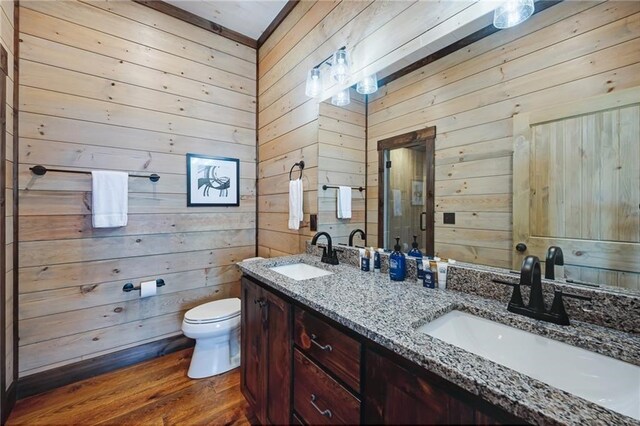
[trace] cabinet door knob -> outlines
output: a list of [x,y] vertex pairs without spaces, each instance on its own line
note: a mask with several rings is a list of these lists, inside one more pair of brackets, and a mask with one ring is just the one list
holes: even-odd
[[515,248],[519,252],[525,252],[527,249],[527,245],[523,243],[518,243]]
[[328,418],[332,418],[332,412],[328,409],[322,410],[315,402],[317,398],[315,394],[311,394],[311,397],[310,402],[313,407],[323,416],[324,416]]
[[311,343],[312,343],[322,350],[325,351],[331,352],[332,351],[332,347],[330,344],[322,345],[316,341],[317,337],[315,334],[311,334]]

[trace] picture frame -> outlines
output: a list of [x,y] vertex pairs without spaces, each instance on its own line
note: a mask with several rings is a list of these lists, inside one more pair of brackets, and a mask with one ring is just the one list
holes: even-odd
[[424,185],[422,180],[412,180],[411,189],[411,206],[424,206]]
[[212,206],[240,206],[240,164],[239,159],[226,157],[208,156],[199,154],[187,153],[186,157],[187,163],[187,207]]

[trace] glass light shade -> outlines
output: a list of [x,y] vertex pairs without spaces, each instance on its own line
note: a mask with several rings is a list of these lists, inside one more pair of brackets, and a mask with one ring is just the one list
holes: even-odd
[[333,96],[332,96],[331,100],[331,104],[337,106],[344,106],[349,104],[350,102],[350,93],[349,88],[339,92]]
[[346,83],[349,78],[350,70],[350,65],[349,56],[346,50],[342,49],[334,53],[332,62],[331,67],[331,76],[333,80],[341,84]]
[[321,76],[319,68],[312,68],[308,73],[305,90],[305,94],[310,97],[315,97],[319,96],[322,92],[323,88]]
[[534,13],[534,0],[508,0],[502,4],[502,5],[495,9],[494,14],[493,25],[497,28],[502,29],[511,27],[519,24],[529,18]]
[[365,95],[375,93],[378,89],[377,77],[376,73],[373,74],[364,78],[364,79],[357,83],[356,90],[359,93]]

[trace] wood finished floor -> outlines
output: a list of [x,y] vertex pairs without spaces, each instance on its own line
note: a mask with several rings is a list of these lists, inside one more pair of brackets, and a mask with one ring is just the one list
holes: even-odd
[[255,423],[240,390],[240,376],[239,369],[209,379],[191,380],[187,375],[192,349],[187,349],[169,355],[66,386],[38,395],[18,401],[6,425],[247,425]]

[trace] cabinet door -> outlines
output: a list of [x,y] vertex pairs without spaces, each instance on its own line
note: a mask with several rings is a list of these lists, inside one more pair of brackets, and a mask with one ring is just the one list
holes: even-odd
[[263,309],[267,309],[267,327],[266,358],[267,362],[266,383],[266,418],[268,424],[291,424],[291,391],[292,349],[292,336],[291,305],[268,291],[263,291],[267,302]]
[[411,424],[472,424],[474,420],[474,411],[472,407],[451,395],[445,390],[424,379],[371,350],[367,350],[366,355],[365,424],[390,424],[394,425]]
[[241,286],[241,388],[243,394],[251,406],[260,422],[265,424],[265,383],[263,370],[266,366],[265,346],[264,342],[265,330],[265,321],[263,321],[263,308],[265,301],[262,289],[254,283],[242,277]]

